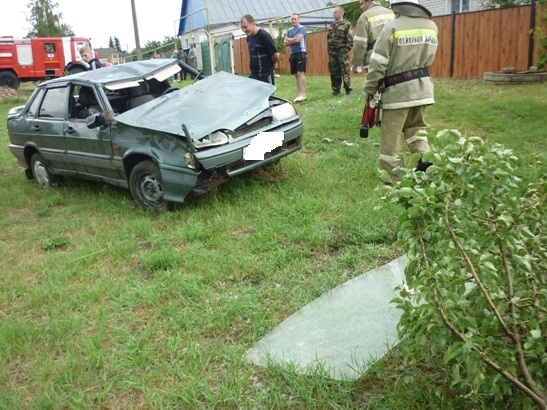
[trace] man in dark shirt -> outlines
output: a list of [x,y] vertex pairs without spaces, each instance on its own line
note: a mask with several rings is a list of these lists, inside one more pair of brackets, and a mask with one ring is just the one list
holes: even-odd
[[85,45],[80,48],[79,52],[83,61],[88,64],[88,70],[93,70],[101,68],[103,68],[103,66],[99,60],[95,58],[94,54],[92,50],[89,46]]
[[241,17],[240,24],[242,30],[247,36],[248,46],[250,58],[250,78],[269,83],[274,84],[275,65],[279,59],[279,53],[275,44],[269,33],[257,26],[255,20],[251,15],[248,14]]

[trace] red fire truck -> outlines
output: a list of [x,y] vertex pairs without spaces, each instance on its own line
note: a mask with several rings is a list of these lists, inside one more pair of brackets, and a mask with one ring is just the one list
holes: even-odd
[[89,39],[77,36],[46,38],[17,38],[10,36],[0,36],[0,86],[6,86],[17,89],[22,81],[39,81],[62,76],[65,72],[74,73],[87,70],[87,64],[80,59],[79,49],[85,45],[92,47]]

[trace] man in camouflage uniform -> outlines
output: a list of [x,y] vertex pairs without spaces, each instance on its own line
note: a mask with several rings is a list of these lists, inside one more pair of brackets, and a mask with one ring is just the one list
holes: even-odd
[[377,39],[385,24],[391,21],[395,18],[393,11],[380,5],[377,1],[369,0],[360,0],[360,4],[363,11],[356,25],[354,41],[354,48],[351,62],[353,72],[361,72],[363,67],[368,67],[372,50]]
[[335,95],[339,95],[342,83],[348,96],[352,91],[351,87],[349,59],[348,55],[353,45],[353,35],[350,22],[344,19],[344,8],[341,6],[336,6],[333,11],[334,23],[330,26],[327,38],[329,61],[328,69],[330,73],[332,93]]

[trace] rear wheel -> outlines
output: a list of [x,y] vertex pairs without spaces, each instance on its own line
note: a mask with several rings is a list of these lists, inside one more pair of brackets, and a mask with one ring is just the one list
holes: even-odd
[[161,212],[167,210],[168,206],[164,199],[163,183],[161,178],[161,174],[157,164],[149,160],[138,163],[132,170],[129,179],[129,186],[133,199],[146,208],[150,208]]
[[13,72],[9,71],[0,71],[0,87],[3,86],[10,87],[8,88],[18,89],[20,82],[18,78]]
[[44,188],[48,188],[54,185],[56,181],[55,177],[49,170],[43,159],[39,153],[34,153],[31,158],[31,168],[32,174],[36,182],[40,187]]

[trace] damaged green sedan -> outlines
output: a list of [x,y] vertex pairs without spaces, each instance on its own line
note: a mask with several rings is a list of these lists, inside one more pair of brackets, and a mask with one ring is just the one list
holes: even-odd
[[207,77],[198,72],[193,72],[198,78],[193,84],[182,89],[170,87],[169,79],[181,70],[190,68],[176,60],[159,59],[128,63],[58,78],[40,84],[25,106],[13,108],[8,114],[7,127],[10,140],[9,148],[30,179],[34,178],[40,187],[51,187],[59,177],[67,176],[101,181],[129,189],[133,198],[145,207],[161,211],[173,203],[182,203],[188,195],[204,193],[232,177],[277,161],[301,148],[303,124],[293,105],[289,101],[273,96],[275,86],[223,72]]

